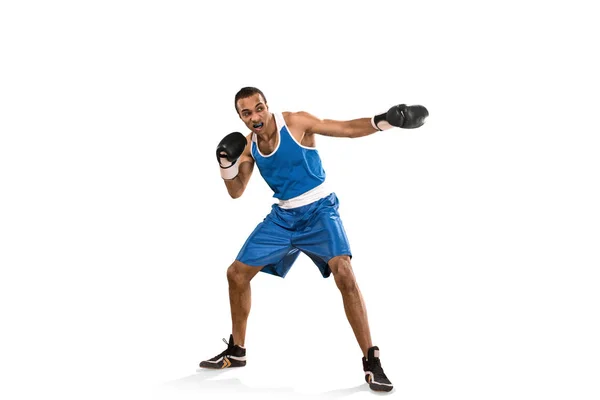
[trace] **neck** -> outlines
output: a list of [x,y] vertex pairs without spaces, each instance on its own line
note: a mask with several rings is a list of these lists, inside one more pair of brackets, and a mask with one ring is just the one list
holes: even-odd
[[271,113],[269,121],[263,132],[256,134],[264,140],[269,140],[275,136],[277,132],[277,128],[275,120],[275,117]]

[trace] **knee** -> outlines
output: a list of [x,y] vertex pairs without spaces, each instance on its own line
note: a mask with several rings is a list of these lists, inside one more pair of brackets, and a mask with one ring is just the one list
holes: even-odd
[[239,287],[244,285],[248,283],[249,281],[242,272],[239,266],[237,261],[235,261],[227,268],[227,279],[230,286],[235,287]]
[[356,290],[357,286],[355,277],[353,273],[350,261],[348,257],[342,257],[330,263],[330,268],[334,276],[335,281],[340,291],[344,292]]

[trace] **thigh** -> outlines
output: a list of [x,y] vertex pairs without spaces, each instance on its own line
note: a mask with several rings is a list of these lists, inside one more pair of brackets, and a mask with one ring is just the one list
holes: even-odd
[[338,212],[337,196],[331,195],[327,201],[322,202],[314,216],[306,227],[302,230],[295,233],[292,242],[295,247],[306,253],[321,270],[324,276],[328,276],[329,273],[327,265],[331,259],[337,256],[346,256],[351,257],[351,250],[349,241],[340,216]]
[[284,259],[293,248],[291,242],[292,236],[290,231],[274,223],[269,216],[263,222],[259,223],[247,239],[238,254],[236,260],[248,266],[266,266],[279,263],[283,259]]

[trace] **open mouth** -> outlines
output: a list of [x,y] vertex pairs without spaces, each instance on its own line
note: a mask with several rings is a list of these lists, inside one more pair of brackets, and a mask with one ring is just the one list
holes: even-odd
[[260,122],[262,123],[254,124],[253,123],[253,128],[257,131],[261,130],[263,128],[264,124],[264,123]]

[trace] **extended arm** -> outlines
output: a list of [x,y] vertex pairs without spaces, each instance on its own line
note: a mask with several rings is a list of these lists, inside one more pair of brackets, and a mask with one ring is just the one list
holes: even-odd
[[318,134],[327,136],[338,137],[356,138],[369,135],[378,131],[371,123],[371,118],[361,118],[344,121],[328,119],[321,119],[307,112],[302,111],[291,114],[290,124],[296,126],[307,134]]
[[402,104],[391,107],[387,112],[375,116],[344,121],[318,118],[311,114],[306,112],[301,112],[293,113],[291,117],[292,124],[297,126],[307,134],[319,134],[329,136],[355,138],[366,136],[379,131],[396,127],[408,129],[416,128],[422,126],[429,114],[426,108],[419,105],[409,106]]

